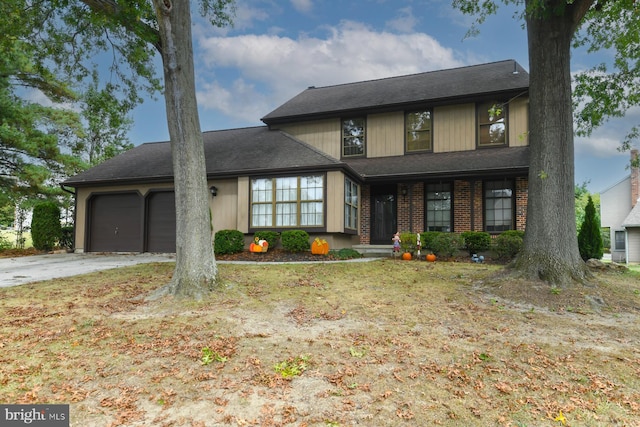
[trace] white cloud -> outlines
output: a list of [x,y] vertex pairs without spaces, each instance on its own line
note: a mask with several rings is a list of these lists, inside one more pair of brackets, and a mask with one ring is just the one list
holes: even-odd
[[387,21],[386,26],[389,29],[401,33],[410,33],[414,31],[414,29],[418,22],[418,19],[413,15],[413,11],[411,7],[406,7],[398,10],[398,16],[394,19]]
[[[421,72],[464,65],[453,50],[444,47],[431,36],[423,33],[401,34],[374,31],[366,25],[350,21],[343,21],[336,27],[326,27],[325,38],[300,36],[296,39],[274,35],[243,35],[232,37],[218,37],[200,38],[197,56],[202,63],[197,66],[202,75],[213,73],[217,82],[208,79],[207,84],[200,89],[199,98],[205,100],[205,108],[216,109],[238,118],[250,118],[254,120],[266,114],[286,100],[310,86],[322,86],[367,80]],[[236,76],[232,85],[221,80],[224,70],[231,70]]]
[[293,6],[298,12],[305,13],[310,13],[313,8],[313,2],[310,0],[291,0],[291,2]]

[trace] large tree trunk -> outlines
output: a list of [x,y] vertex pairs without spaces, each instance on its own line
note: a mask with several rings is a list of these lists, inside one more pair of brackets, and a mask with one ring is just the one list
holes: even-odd
[[[527,221],[523,249],[513,264],[516,270],[527,278],[540,279],[558,286],[564,286],[577,282],[584,282],[588,275],[587,269],[579,254],[575,219],[573,118],[571,94],[570,51],[572,38],[576,28],[576,23],[580,21],[591,3],[578,0],[572,5],[567,5],[565,0],[549,0],[544,2],[545,10],[527,14],[527,21],[530,79],[530,161]],[[527,10],[531,11],[532,3],[540,3],[533,0],[526,0]]]
[[213,249],[209,203],[203,142],[196,101],[191,28],[190,1],[154,0],[158,22],[164,72],[166,111],[172,151],[176,207],[176,264],[172,280],[163,291],[173,295],[199,299],[211,291],[217,284],[217,270]]

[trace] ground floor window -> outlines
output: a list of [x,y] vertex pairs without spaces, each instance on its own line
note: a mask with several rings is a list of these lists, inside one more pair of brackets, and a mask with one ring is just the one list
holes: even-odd
[[615,247],[614,245],[615,250],[625,250],[625,232],[623,231],[615,231]]
[[265,178],[251,179],[251,227],[314,227],[323,226],[324,216],[324,175],[311,175],[310,176]]
[[359,202],[358,197],[358,185],[354,182],[347,178],[345,178],[345,208],[344,212],[345,218],[345,222],[344,224],[345,228],[350,229],[356,230],[358,222],[358,206]]
[[438,183],[436,184],[427,184],[426,189],[426,231],[437,231],[448,232],[452,231],[452,206],[451,202],[452,198],[451,183]]
[[507,230],[513,229],[514,211],[514,185],[512,181],[508,180],[502,180],[500,181],[486,181],[484,184],[484,205],[485,231],[490,232],[501,232]]

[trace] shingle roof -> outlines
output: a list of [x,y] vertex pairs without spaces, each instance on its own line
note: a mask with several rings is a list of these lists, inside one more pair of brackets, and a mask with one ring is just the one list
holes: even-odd
[[345,162],[351,166],[358,174],[366,180],[385,179],[392,177],[397,178],[426,178],[430,176],[439,178],[468,176],[491,173],[496,174],[521,173],[528,171],[529,161],[529,147],[503,147],[501,148],[479,149],[471,151],[436,153],[413,154],[402,156],[371,158],[346,159]]
[[[207,132],[203,133],[207,173],[209,177],[236,176],[243,174],[274,172],[285,170],[347,168],[348,166],[283,132],[269,130],[266,126]],[[78,186],[138,182],[168,182],[174,180],[170,142],[156,142],[143,144],[66,180],[63,184],[74,187]]]
[[636,203],[636,204],[629,214],[625,219],[622,224],[623,227],[640,227],[640,203]]
[[446,100],[476,98],[481,95],[496,94],[502,92],[527,91],[529,86],[529,75],[517,62],[510,60],[498,62],[382,79],[324,87],[310,87],[277,108],[262,118],[263,122],[269,124],[331,114],[335,115],[363,109],[377,109],[422,103],[435,103]]

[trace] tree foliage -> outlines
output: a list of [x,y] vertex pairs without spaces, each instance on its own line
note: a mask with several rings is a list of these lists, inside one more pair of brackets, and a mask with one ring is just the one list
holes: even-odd
[[603,245],[600,227],[600,221],[597,215],[592,198],[588,195],[588,201],[585,210],[585,218],[581,225],[578,235],[578,242],[581,258],[586,261],[592,258],[601,259],[603,255]]

